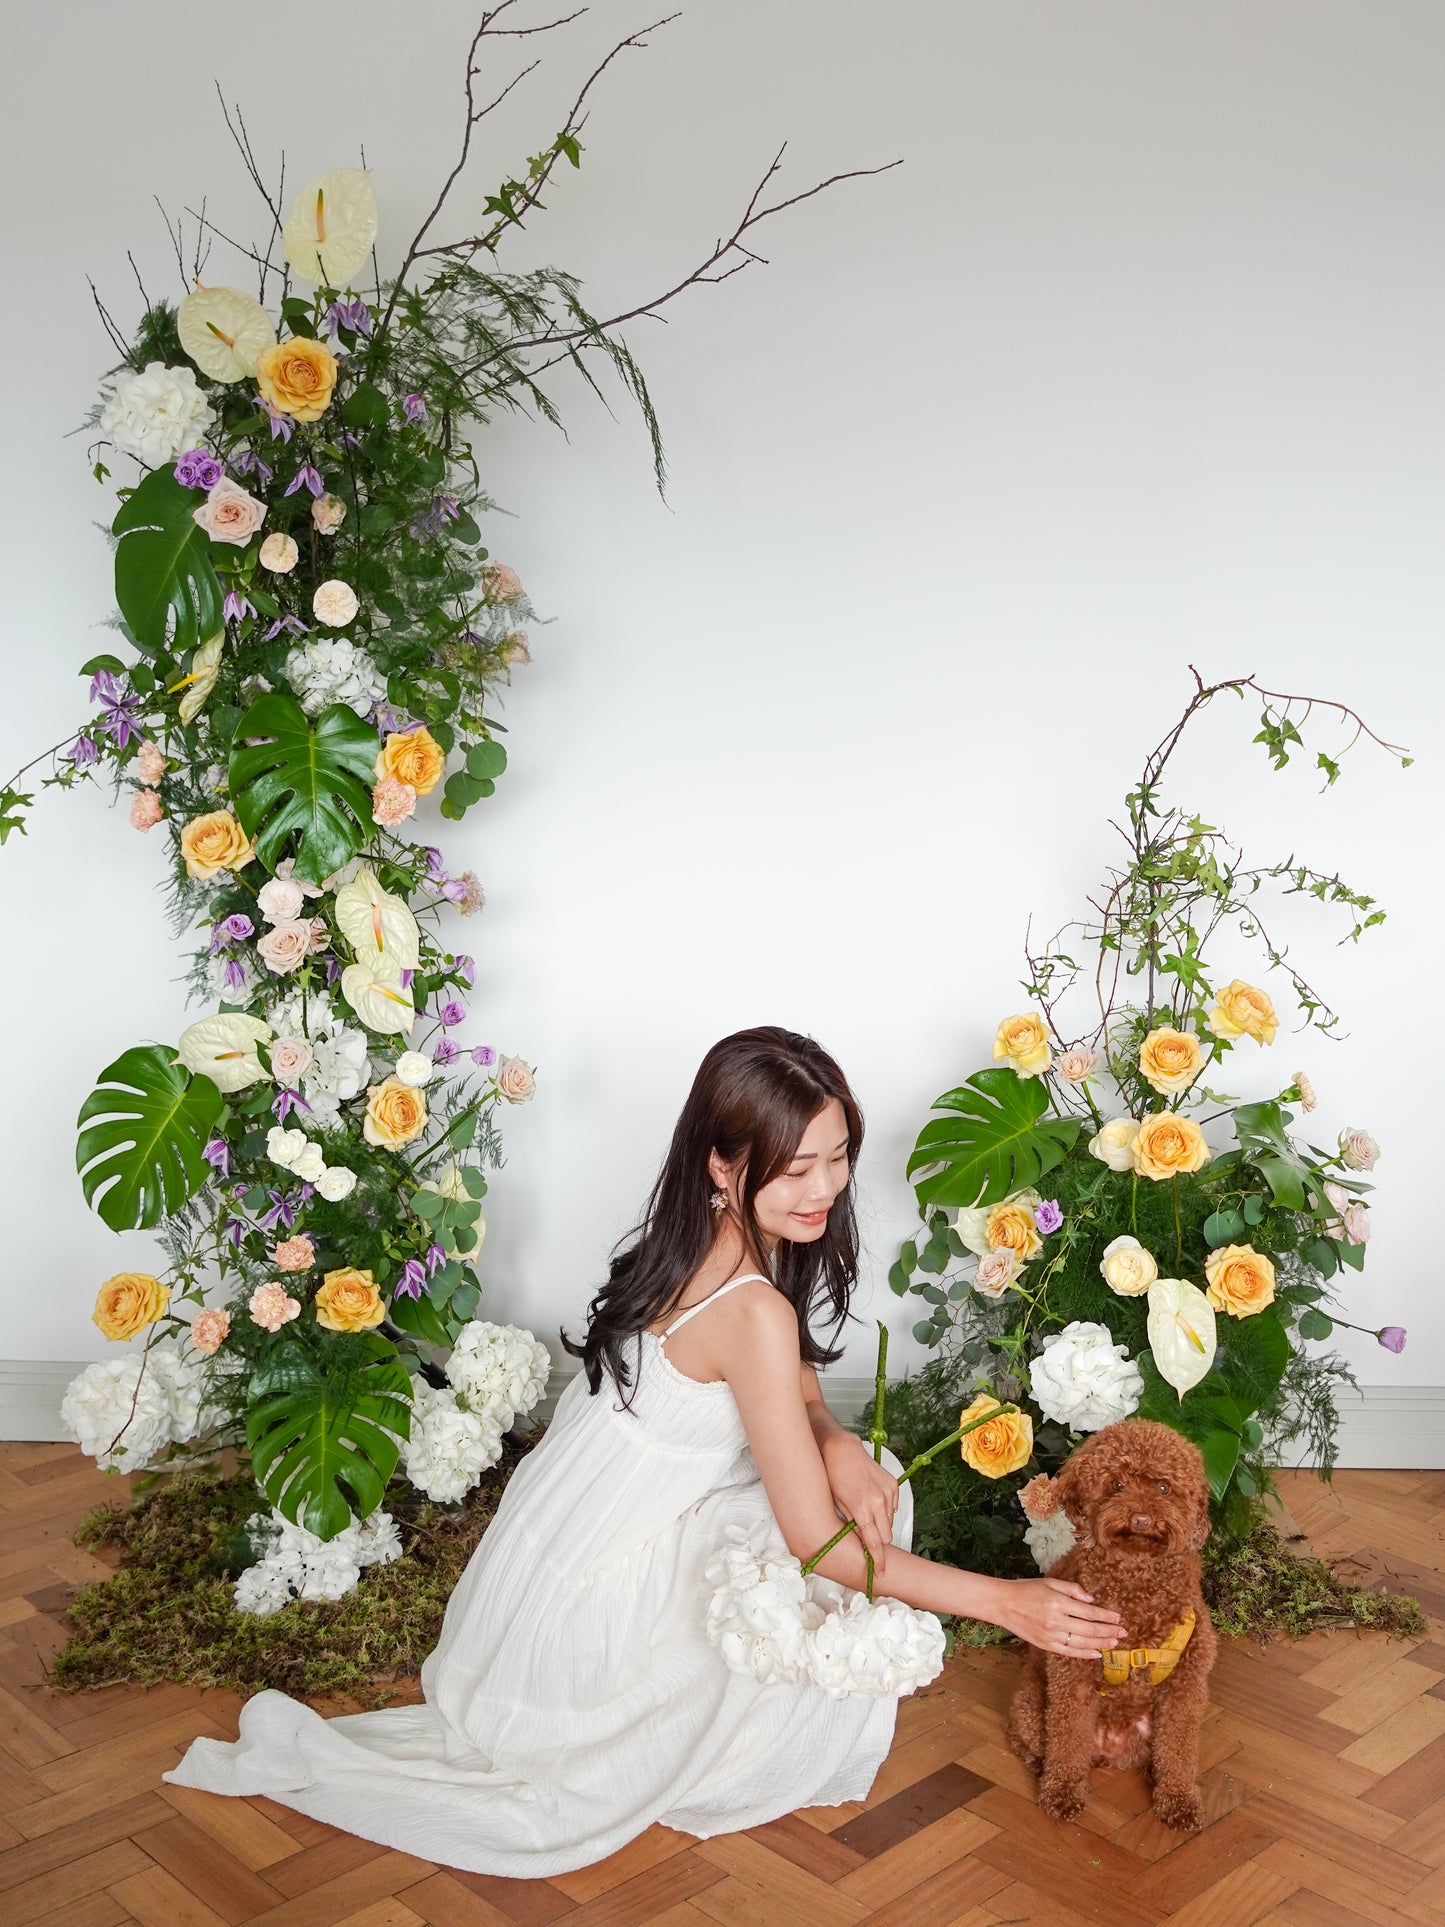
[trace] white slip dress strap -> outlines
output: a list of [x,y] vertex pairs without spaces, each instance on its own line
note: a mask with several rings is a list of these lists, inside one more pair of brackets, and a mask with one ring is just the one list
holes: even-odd
[[683,1311],[661,1334],[659,1342],[664,1344],[677,1330],[700,1312],[736,1287],[748,1282],[772,1283],[761,1274],[751,1273],[731,1279],[706,1297]]

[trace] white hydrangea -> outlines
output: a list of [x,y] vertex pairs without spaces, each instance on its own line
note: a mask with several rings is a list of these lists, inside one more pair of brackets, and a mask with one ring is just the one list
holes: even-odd
[[119,451],[135,456],[153,469],[171,461],[199,441],[217,417],[190,367],[171,367],[153,360],[143,370],[126,372],[118,380],[100,418],[101,429]]
[[1029,1366],[1032,1395],[1045,1417],[1076,1431],[1091,1432],[1128,1417],[1136,1409],[1144,1390],[1143,1378],[1126,1349],[1115,1342],[1106,1325],[1076,1320],[1044,1340],[1042,1349]]
[[800,1562],[780,1544],[765,1520],[748,1529],[730,1528],[728,1542],[709,1561],[703,1576],[707,1588],[706,1631],[729,1667],[763,1684],[813,1684],[833,1697],[906,1696],[932,1680],[943,1669],[944,1637],[938,1617],[890,1599],[873,1599],[816,1576],[804,1578]]
[[167,1341],[152,1346],[149,1356],[149,1371],[154,1373],[167,1399],[173,1440],[179,1443],[186,1442],[207,1428],[217,1415],[204,1406],[204,1391],[208,1362],[205,1356],[188,1345],[182,1350]]
[[1026,1526],[1023,1537],[1040,1571],[1047,1575],[1076,1545],[1075,1529],[1066,1512],[1060,1508],[1040,1520],[1031,1522]]
[[467,1408],[455,1391],[435,1389],[418,1378],[414,1381],[410,1434],[404,1449],[404,1468],[407,1478],[430,1498],[441,1503],[457,1502],[480,1481],[483,1473],[501,1457],[502,1430],[490,1412],[478,1413]]
[[445,1368],[449,1383],[463,1395],[473,1410],[490,1418],[502,1433],[510,1429],[518,1416],[530,1412],[544,1393],[553,1362],[546,1348],[529,1332],[513,1326],[474,1320],[462,1327]]
[[356,1097],[370,1078],[371,1069],[365,1032],[337,1023],[329,1032],[312,1036],[313,1062],[303,1081],[303,1092],[318,1125],[336,1116],[340,1103]]
[[89,1364],[70,1384],[61,1403],[60,1417],[68,1435],[104,1469],[139,1470],[152,1462],[170,1443],[185,1443],[206,1427],[215,1415],[205,1410],[202,1399],[207,1360],[188,1346],[183,1352],[170,1340],[154,1342],[147,1352],[135,1351]]
[[316,1038],[329,1034],[338,1025],[338,1016],[329,999],[317,991],[304,996],[299,989],[292,989],[285,995],[277,999],[268,1012],[268,1020],[278,1036],[304,1037],[314,1045]]
[[288,652],[283,670],[306,714],[315,715],[331,704],[342,703],[364,716],[386,697],[386,678],[366,651],[344,638],[330,640],[313,638]]
[[389,1513],[379,1510],[362,1523],[353,1522],[332,1540],[323,1540],[276,1511],[252,1514],[246,1531],[261,1557],[238,1577],[234,1590],[236,1610],[264,1617],[281,1609],[294,1598],[335,1600],[341,1598],[355,1586],[362,1570],[371,1565],[390,1563],[402,1555],[400,1533]]

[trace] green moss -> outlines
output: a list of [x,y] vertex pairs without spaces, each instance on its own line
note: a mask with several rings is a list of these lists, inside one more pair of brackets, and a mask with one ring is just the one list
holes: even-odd
[[1295,1552],[1266,1521],[1259,1521],[1242,1539],[1211,1541],[1203,1553],[1204,1593],[1215,1625],[1222,1633],[1266,1640],[1276,1636],[1299,1637],[1312,1631],[1346,1627],[1369,1628],[1401,1636],[1421,1635],[1429,1629],[1426,1615],[1414,1597],[1342,1583],[1325,1560]]
[[230,1582],[249,1558],[244,1521],[264,1505],[250,1476],[222,1479],[210,1474],[179,1475],[127,1511],[106,1508],[87,1519],[76,1534],[79,1543],[118,1550],[120,1567],[109,1579],[79,1590],[68,1609],[77,1631],[53,1662],[52,1683],[63,1690],[166,1681],[229,1687],[248,1694],[270,1686],[302,1697],[345,1691],[367,1705],[386,1704],[392,1682],[413,1678],[437,1639],[448,1600],[523,1451],[509,1439],[501,1462],[458,1507],[432,1505],[403,1483],[389,1491],[386,1502],[402,1533],[406,1556],[390,1565],[370,1568],[349,1595],[335,1602],[296,1602],[268,1618],[237,1613]]

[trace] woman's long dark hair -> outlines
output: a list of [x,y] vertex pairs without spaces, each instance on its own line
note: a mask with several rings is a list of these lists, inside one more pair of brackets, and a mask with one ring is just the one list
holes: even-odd
[[825,1312],[834,1338],[846,1317],[859,1264],[852,1177],[863,1135],[862,1113],[836,1061],[811,1038],[770,1025],[733,1034],[711,1047],[697,1073],[642,1220],[613,1253],[608,1280],[590,1302],[585,1338],[580,1344],[561,1333],[566,1351],[582,1359],[591,1393],[598,1393],[604,1368],[624,1393],[631,1379],[627,1342],[669,1310],[706,1258],[717,1232],[709,1157],[714,1150],[729,1165],[744,1160],[738,1205],[745,1251],[767,1271],[764,1239],[755,1216],[756,1195],[788,1167],[811,1120],[834,1098],[841,1104],[847,1127],[850,1180],[831,1208],[823,1238],[803,1243],[779,1241],[771,1259],[771,1279],[796,1308],[802,1358],[814,1366],[835,1361],[842,1349],[819,1341],[809,1326],[814,1312]]

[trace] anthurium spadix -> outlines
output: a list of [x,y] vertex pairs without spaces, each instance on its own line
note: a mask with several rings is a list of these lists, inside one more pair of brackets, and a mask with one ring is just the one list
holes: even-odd
[[1181,1279],[1162,1277],[1148,1287],[1147,1335],[1154,1363],[1162,1376],[1182,1397],[1208,1374],[1216,1355],[1216,1314],[1201,1289]]
[[379,210],[369,171],[345,166],[312,179],[302,188],[282,229],[283,252],[294,272],[304,280],[341,289],[367,260],[379,226]]
[[419,929],[415,918],[402,898],[383,889],[371,867],[363,865],[352,880],[337,891],[335,902],[335,923],[346,937],[360,961],[368,963],[388,960],[399,969],[417,969],[419,962]]
[[343,995],[366,1028],[379,1033],[411,1033],[415,1016],[412,994],[402,983],[401,969],[389,955],[382,954],[375,961],[354,963],[342,971],[340,982]]

